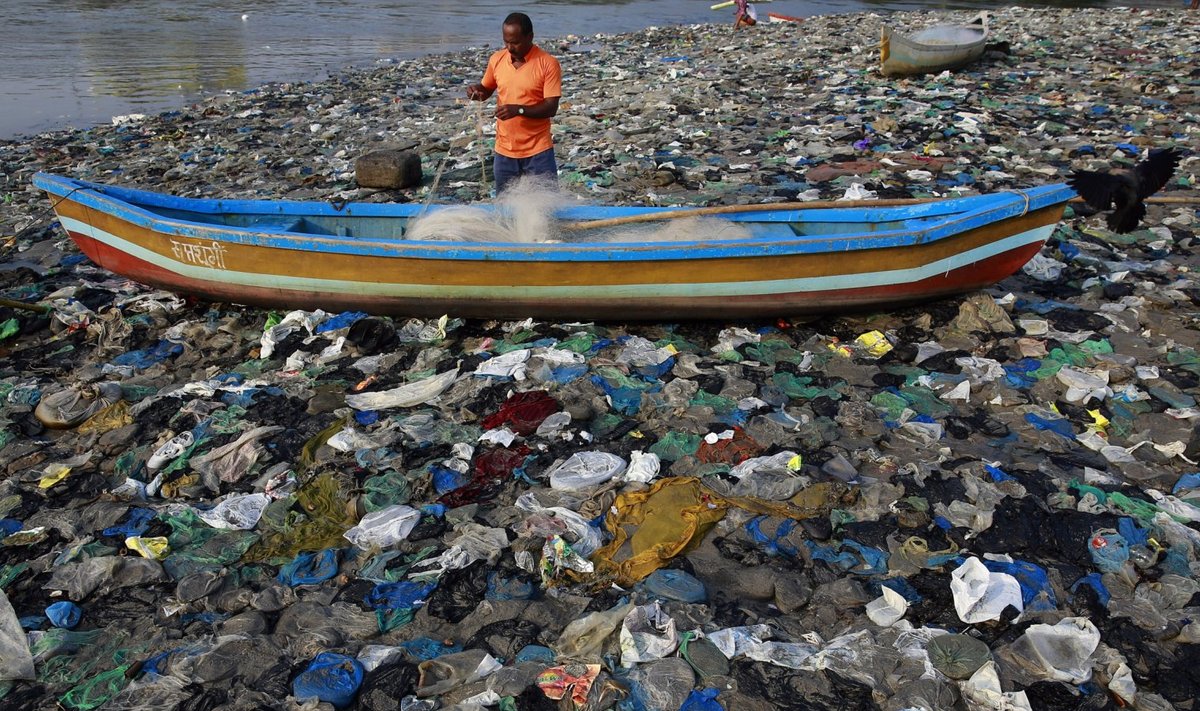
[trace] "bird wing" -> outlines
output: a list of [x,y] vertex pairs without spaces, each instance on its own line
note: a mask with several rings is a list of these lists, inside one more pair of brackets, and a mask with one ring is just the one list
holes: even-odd
[[1144,199],[1151,196],[1164,187],[1176,168],[1180,158],[1180,154],[1177,150],[1173,149],[1155,150],[1151,151],[1147,159],[1137,164],[1134,169],[1139,198]]
[[1146,205],[1140,200],[1136,200],[1123,205],[1119,205],[1107,216],[1106,220],[1109,230],[1119,234],[1125,234],[1136,230],[1140,222],[1146,213]]
[[1067,182],[1073,190],[1091,206],[1099,211],[1111,207],[1113,197],[1113,193],[1118,181],[1114,176],[1104,172],[1084,171],[1073,171]]

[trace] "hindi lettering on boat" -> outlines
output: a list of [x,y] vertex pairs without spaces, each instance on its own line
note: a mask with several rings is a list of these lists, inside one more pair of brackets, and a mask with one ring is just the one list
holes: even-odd
[[213,241],[208,245],[200,245],[189,243],[182,243],[171,239],[172,252],[178,260],[202,266],[225,270],[226,266],[224,261],[225,247],[217,241]]

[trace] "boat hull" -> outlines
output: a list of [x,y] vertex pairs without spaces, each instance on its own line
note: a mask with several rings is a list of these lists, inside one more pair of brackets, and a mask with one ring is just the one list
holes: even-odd
[[880,71],[885,76],[901,76],[934,73],[961,68],[979,59],[985,51],[987,36],[986,27],[978,25],[945,26],[928,30],[929,37],[940,41],[926,41],[898,34],[886,27],[882,31],[880,47]]
[[103,198],[77,201],[69,197],[56,202],[60,223],[89,259],[101,267],[144,284],[208,300],[281,308],[367,311],[380,314],[434,316],[448,313],[465,317],[632,320],[686,320],[798,315],[895,306],[975,290],[1010,276],[1036,254],[1060,218],[1070,192],[1065,188],[1027,210],[1015,204],[1004,219],[962,218],[962,229],[936,234],[877,236],[851,233],[823,238],[740,242],[731,244],[527,245],[489,246],[347,239],[248,232],[190,222],[179,224],[101,209]]

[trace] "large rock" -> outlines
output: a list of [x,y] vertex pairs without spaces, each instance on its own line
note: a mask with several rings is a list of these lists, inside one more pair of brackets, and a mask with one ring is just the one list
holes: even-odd
[[364,155],[357,160],[355,168],[357,184],[362,188],[401,189],[419,185],[422,179],[421,157],[416,152],[391,149],[380,149]]

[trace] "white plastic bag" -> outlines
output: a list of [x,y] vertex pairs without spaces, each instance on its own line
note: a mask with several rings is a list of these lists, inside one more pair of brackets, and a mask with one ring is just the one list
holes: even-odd
[[876,624],[883,627],[889,627],[901,619],[909,607],[907,600],[897,592],[885,586],[881,588],[882,595],[866,605],[866,615]]
[[592,451],[576,452],[560,464],[551,468],[549,475],[551,488],[566,491],[577,491],[594,487],[607,482],[625,471],[627,465],[624,459],[611,453]]
[[621,662],[623,667],[629,668],[640,662],[644,662],[662,658],[674,652],[680,641],[675,622],[662,608],[657,600],[650,604],[636,607],[625,617],[620,634]]
[[421,514],[418,510],[406,505],[396,505],[368,514],[362,518],[358,524],[344,533],[344,537],[359,548],[365,549],[373,546],[383,548],[393,545],[406,539],[419,521]]
[[458,368],[428,378],[404,385],[397,388],[379,392],[347,395],[346,402],[349,406],[357,410],[380,410],[414,406],[426,403],[440,395],[454,383],[458,375]]
[[999,619],[1004,608],[1010,606],[1023,612],[1023,602],[1019,582],[1010,574],[990,572],[979,559],[973,557],[968,559],[952,573],[951,588],[954,598],[955,607],[960,619],[969,624]]
[[263,493],[227,497],[211,509],[196,512],[198,517],[213,528],[231,530],[250,530],[255,528],[265,509],[271,501],[270,497]]

